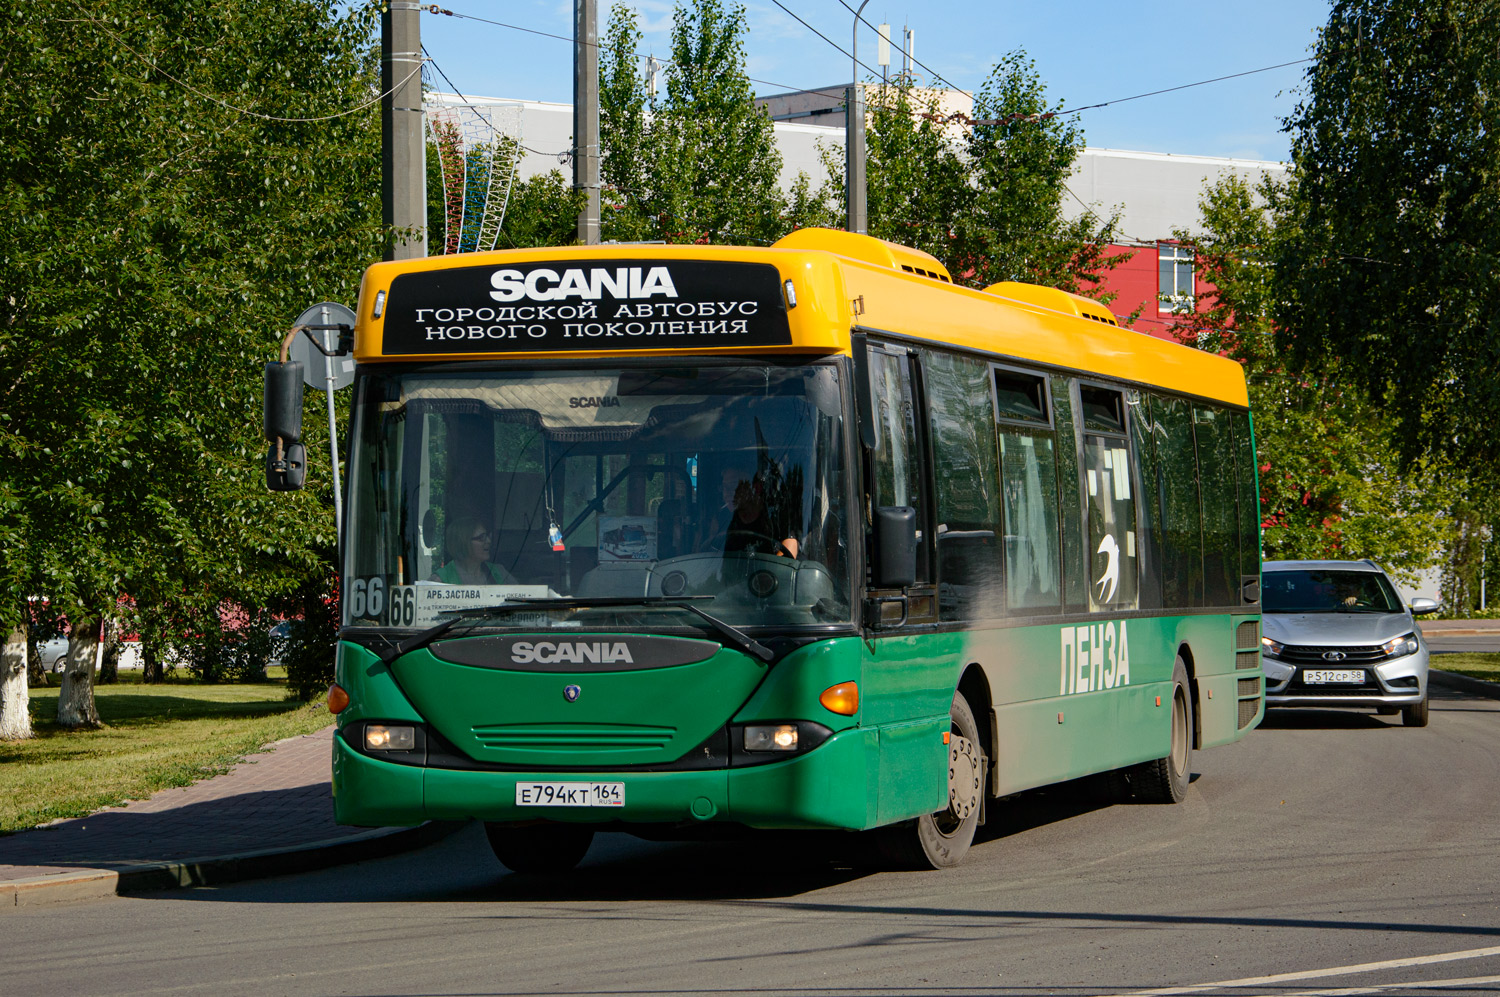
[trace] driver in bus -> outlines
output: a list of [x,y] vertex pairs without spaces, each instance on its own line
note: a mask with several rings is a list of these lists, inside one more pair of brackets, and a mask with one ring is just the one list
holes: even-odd
[[717,529],[709,535],[714,545],[723,537],[723,550],[726,554],[740,552],[774,554],[796,558],[799,551],[799,541],[789,536],[777,539],[780,532],[773,522],[766,503],[764,481],[747,467],[731,464],[723,469],[721,476],[721,495],[724,502],[713,521]]
[[445,540],[450,559],[430,580],[449,584],[484,585],[515,585],[515,580],[505,568],[489,560],[493,542],[492,531],[480,518],[472,516],[459,516],[450,521],[445,528]]

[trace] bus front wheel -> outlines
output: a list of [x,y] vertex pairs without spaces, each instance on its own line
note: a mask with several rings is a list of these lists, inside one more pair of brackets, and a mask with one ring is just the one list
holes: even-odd
[[1193,708],[1186,665],[1180,655],[1175,659],[1171,697],[1171,732],[1170,751],[1165,757],[1136,766],[1130,773],[1132,785],[1138,798],[1146,802],[1171,804],[1180,803],[1185,798],[1190,780],[1193,730]]
[[882,857],[898,868],[945,869],[961,864],[972,843],[979,820],[987,776],[987,766],[973,713],[962,693],[955,693],[950,712],[950,733],[947,758],[948,803],[945,809],[876,831]]
[[572,870],[582,859],[590,846],[594,833],[592,828],[581,825],[553,823],[513,826],[486,822],[485,829],[490,846],[499,861],[514,872],[530,874],[557,874]]

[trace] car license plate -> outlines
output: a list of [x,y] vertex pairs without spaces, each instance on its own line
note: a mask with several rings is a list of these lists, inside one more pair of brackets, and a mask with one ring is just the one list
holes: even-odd
[[516,787],[515,804],[519,806],[606,807],[624,807],[624,784],[620,782],[546,782],[542,783],[519,783]]
[[1362,684],[1365,680],[1365,671],[1360,669],[1345,670],[1316,670],[1304,671],[1302,676],[1304,684]]

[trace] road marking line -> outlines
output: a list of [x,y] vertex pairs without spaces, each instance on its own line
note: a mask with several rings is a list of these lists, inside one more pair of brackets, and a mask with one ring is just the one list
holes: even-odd
[[1179,987],[1129,992],[1125,997],[1168,997],[1234,987],[1249,987],[1351,974],[1374,972],[1386,969],[1402,968],[1500,955],[1500,945],[1483,948],[1337,967],[1279,974]]
[[1500,976],[1458,978],[1439,980],[1422,980],[1388,984],[1374,985],[1367,987],[1333,989],[1314,991],[1306,991],[1295,994],[1284,995],[1284,997],[1354,997],[1358,995],[1377,994],[1391,991],[1418,992],[1440,988],[1481,986],[1500,983]]

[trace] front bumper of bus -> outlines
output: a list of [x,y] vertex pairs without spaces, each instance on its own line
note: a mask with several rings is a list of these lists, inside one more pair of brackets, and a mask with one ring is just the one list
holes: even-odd
[[[725,821],[756,828],[836,828],[857,830],[875,826],[875,787],[866,784],[879,737],[874,731],[856,728],[834,734],[814,750],[781,761],[749,767],[680,771],[616,771],[545,773],[435,768],[391,763],[356,751],[339,735],[334,740],[332,785],[337,823],[364,826],[414,825],[424,821],[475,819],[502,822],[545,820],[588,823],[613,822],[667,824]],[[559,807],[517,805],[518,783],[623,783],[624,805]]]

